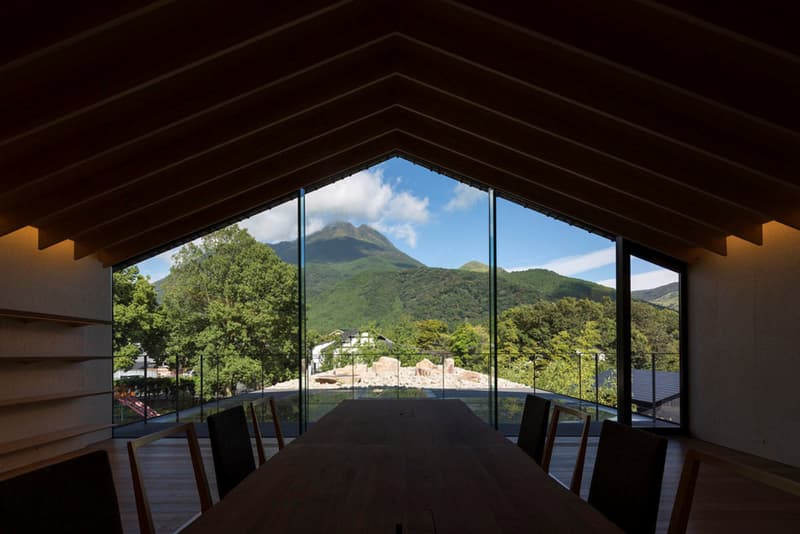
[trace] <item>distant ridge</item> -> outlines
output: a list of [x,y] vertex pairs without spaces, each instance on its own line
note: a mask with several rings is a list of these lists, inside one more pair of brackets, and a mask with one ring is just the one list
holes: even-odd
[[632,291],[632,298],[678,311],[679,307],[679,282],[674,282],[661,286],[645,290]]
[[473,260],[462,265],[459,269],[460,270],[475,272],[489,272],[489,266],[481,262]]

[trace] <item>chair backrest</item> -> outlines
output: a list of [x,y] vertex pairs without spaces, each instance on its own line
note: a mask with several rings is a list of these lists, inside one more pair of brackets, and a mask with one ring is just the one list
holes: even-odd
[[550,401],[546,399],[532,395],[527,395],[524,407],[517,444],[521,448],[540,465],[542,461],[550,407]]
[[260,430],[256,407],[268,403],[272,418],[279,450],[283,449],[285,445],[275,405],[274,397],[270,396],[252,401],[250,405],[250,410],[254,436],[256,440],[259,465],[263,465],[266,461],[266,457],[264,452],[263,439]]
[[549,468],[555,442],[560,414],[565,413],[573,416],[583,421],[582,433],[579,444],[576,461],[569,487],[570,491],[578,495],[580,494],[585,457],[591,420],[591,416],[585,413],[559,404],[555,404],[551,418],[541,465],[545,472],[549,472]]
[[42,462],[0,476],[0,531],[9,534],[36,532],[82,533],[93,532],[122,533],[119,507],[107,451],[97,450],[92,452],[67,455],[54,461]]
[[747,465],[731,461],[711,454],[689,449],[686,455],[676,495],[669,527],[668,534],[684,534],[687,527],[699,470],[701,463],[712,465],[733,474],[788,493],[800,497],[800,482],[790,479]]
[[182,433],[186,435],[201,507],[201,514],[212,507],[212,499],[203,462],[196,431],[193,423],[185,423],[129,441],[127,445],[131,470],[140,529],[141,534],[153,534],[155,530],[149,503],[146,493],[141,467],[137,451],[142,447],[164,438]]
[[626,532],[633,533],[651,533],[655,531],[667,446],[667,440],[654,434],[609,421],[603,422],[588,499],[589,503]]
[[255,470],[252,448],[244,408],[240,405],[207,417],[207,422],[216,476],[218,492],[221,500],[248,475]]

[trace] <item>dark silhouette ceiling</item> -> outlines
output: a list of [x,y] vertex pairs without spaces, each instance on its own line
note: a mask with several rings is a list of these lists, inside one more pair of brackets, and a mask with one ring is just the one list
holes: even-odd
[[123,2],[13,2],[2,7],[0,39],[0,235],[30,225],[39,229],[39,248],[73,239],[76,259],[96,253],[107,266],[125,262],[280,201],[299,189],[324,183],[393,156],[401,156],[464,180],[494,188],[515,200],[610,235],[618,235],[689,262],[703,249],[725,255],[727,235],[762,244],[762,223],[773,220],[800,229],[800,52],[793,3],[602,0],[496,1],[368,1],[243,2],[184,0]]

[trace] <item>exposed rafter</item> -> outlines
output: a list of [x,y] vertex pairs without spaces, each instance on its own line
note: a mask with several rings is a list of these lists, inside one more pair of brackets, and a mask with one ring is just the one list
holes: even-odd
[[687,2],[552,0],[529,5],[473,0],[411,0],[400,5],[383,0],[312,1],[278,6],[261,2],[232,6],[216,1],[165,0],[124,3],[62,13],[63,25],[35,25],[42,16],[22,6],[9,12],[0,60],[0,236],[30,224],[39,228],[41,249],[71,238],[77,258],[96,253],[108,265],[130,260],[275,203],[300,188],[326,182],[396,153],[497,190],[571,221],[632,240],[690,262],[701,248],[725,255],[727,235],[762,244],[761,225],[772,219],[800,229],[800,116],[794,103],[800,84],[800,55],[778,22],[750,27],[743,8],[721,15]]

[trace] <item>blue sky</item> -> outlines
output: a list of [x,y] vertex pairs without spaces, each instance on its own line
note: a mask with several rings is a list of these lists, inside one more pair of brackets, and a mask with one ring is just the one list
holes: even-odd
[[[488,263],[488,193],[482,191],[396,157],[317,191],[309,192],[306,197],[306,229],[311,233],[334,221],[349,221],[356,225],[367,224],[384,233],[399,249],[429,266],[454,268],[472,260]],[[546,268],[565,275],[614,286],[614,242],[500,198],[497,209],[498,239],[498,264],[506,270]],[[296,205],[292,201],[239,223],[259,240],[270,243],[294,239],[296,235]],[[677,275],[636,259],[631,265],[633,289],[645,289],[676,281]],[[173,250],[139,264],[140,270],[155,281],[168,274]]]

